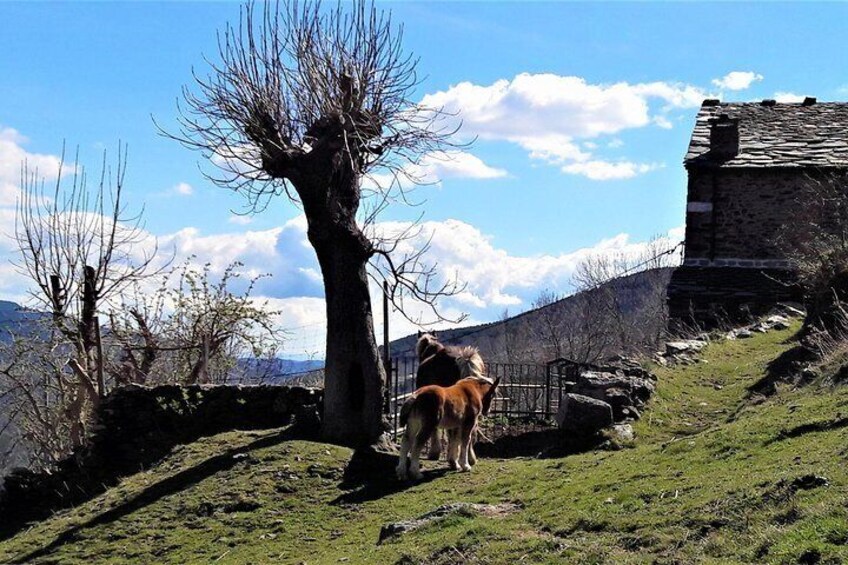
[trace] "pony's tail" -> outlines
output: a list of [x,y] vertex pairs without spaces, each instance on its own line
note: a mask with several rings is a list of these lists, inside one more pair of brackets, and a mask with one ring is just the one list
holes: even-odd
[[416,397],[412,396],[402,405],[399,417],[399,423],[402,427],[407,425],[408,419],[413,407],[413,400]]
[[459,351],[459,355],[456,360],[460,373],[460,378],[475,377],[482,377],[485,372],[485,366],[477,348],[472,346],[464,346]]

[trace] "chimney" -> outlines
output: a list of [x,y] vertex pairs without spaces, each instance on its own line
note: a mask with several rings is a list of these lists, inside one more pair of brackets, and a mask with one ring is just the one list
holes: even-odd
[[808,97],[810,96],[806,97],[805,98],[802,103],[802,106],[811,106],[816,104],[817,100],[815,97]]
[[731,118],[726,114],[720,114],[718,117],[709,119],[708,122],[710,126],[710,154],[715,158],[722,160],[727,160],[736,156],[739,151],[739,133],[738,126],[739,118]]

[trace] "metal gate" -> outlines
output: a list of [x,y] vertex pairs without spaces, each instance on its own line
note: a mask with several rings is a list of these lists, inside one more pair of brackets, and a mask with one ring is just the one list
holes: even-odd
[[[489,439],[552,427],[563,393],[568,384],[568,374],[562,371],[559,364],[519,363],[486,363],[487,376],[493,379],[501,377],[497,393],[488,416],[480,422],[483,433]],[[390,378],[386,407],[387,415],[396,439],[402,429],[399,422],[400,409],[415,389],[415,379],[419,360],[414,357],[392,358],[388,373]]]

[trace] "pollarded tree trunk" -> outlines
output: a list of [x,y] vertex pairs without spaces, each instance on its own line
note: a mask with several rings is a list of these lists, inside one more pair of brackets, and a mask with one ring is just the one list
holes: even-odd
[[372,252],[371,243],[355,222],[360,198],[358,180],[342,163],[347,163],[343,159],[329,158],[318,169],[323,171],[334,170],[329,179],[323,174],[313,174],[295,185],[303,203],[308,223],[308,237],[315,251],[323,276],[328,327],[324,387],[323,438],[328,441],[357,447],[375,442],[382,431],[382,393],[385,376],[373,331],[373,319],[366,268]]
[[381,432],[382,389],[384,376],[373,331],[372,311],[366,272],[366,261],[337,240],[328,244],[315,246],[324,279],[328,327],[325,369],[323,436],[328,441],[354,446],[369,444],[377,440]]

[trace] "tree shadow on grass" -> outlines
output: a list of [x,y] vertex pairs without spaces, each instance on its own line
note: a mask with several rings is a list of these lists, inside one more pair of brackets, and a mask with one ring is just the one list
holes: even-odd
[[343,479],[339,485],[340,489],[347,491],[330,502],[334,505],[355,504],[378,499],[399,492],[416,485],[432,481],[443,476],[450,470],[446,467],[442,467],[434,469],[422,469],[423,479],[419,481],[403,481],[396,478],[395,469],[399,459],[397,454],[370,448],[364,448],[355,452],[345,469]]
[[[438,463],[439,467],[434,469],[422,469],[424,477],[421,481],[400,481],[394,473],[398,460],[398,454],[371,448],[364,448],[356,451],[346,467],[340,489],[347,491],[334,499],[330,504],[356,504],[377,499],[406,490],[412,486],[436,480],[453,471],[448,468],[444,462]],[[559,429],[553,428],[526,432],[518,435],[504,436],[490,442],[479,442],[475,444],[475,451],[479,457],[504,459],[522,457],[545,458],[556,458],[586,451],[595,448],[605,440],[602,436],[594,436],[583,438],[565,437]]]
[[21,564],[29,563],[36,559],[44,557],[68,543],[76,541],[79,534],[85,530],[114,522],[138,510],[148,506],[170,495],[180,492],[193,485],[220,472],[232,468],[242,460],[237,455],[248,453],[252,451],[269,447],[297,438],[297,432],[290,427],[278,433],[258,439],[244,446],[232,449],[206,460],[199,464],[149,486],[135,496],[100,514],[81,524],[72,527],[58,535],[51,543],[14,559],[10,563]]
[[552,449],[563,442],[563,434],[559,429],[555,428],[529,431],[516,435],[506,435],[499,437],[493,441],[479,442],[475,445],[475,451],[478,456],[497,458],[542,457]]

